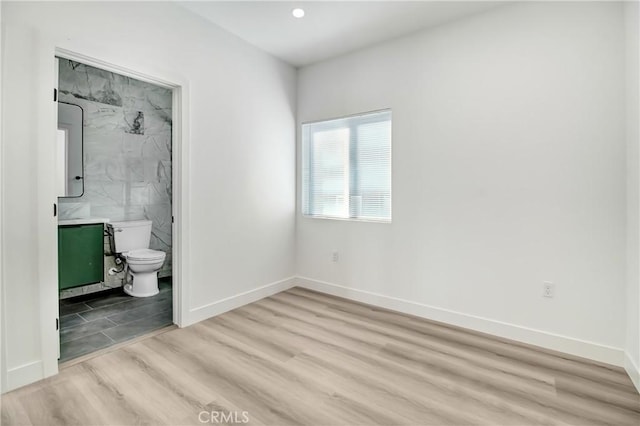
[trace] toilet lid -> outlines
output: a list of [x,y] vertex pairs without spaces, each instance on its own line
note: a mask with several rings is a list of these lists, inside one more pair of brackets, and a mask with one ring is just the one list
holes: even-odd
[[157,260],[161,259],[165,257],[165,252],[149,249],[141,249],[137,250],[133,250],[126,253],[125,258],[133,260]]

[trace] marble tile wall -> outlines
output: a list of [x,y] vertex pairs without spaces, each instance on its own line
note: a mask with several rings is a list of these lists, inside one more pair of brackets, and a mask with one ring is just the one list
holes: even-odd
[[[59,100],[81,106],[84,112],[84,194],[78,198],[60,198],[60,209],[64,209],[63,203],[89,202],[91,216],[108,218],[113,221],[148,219],[153,221],[153,226],[150,248],[167,252],[167,259],[159,276],[171,276],[171,172],[172,92],[168,89],[69,60],[59,59]],[[105,275],[106,280],[112,284],[121,282],[121,276],[112,277]],[[113,258],[104,260],[111,265]]]

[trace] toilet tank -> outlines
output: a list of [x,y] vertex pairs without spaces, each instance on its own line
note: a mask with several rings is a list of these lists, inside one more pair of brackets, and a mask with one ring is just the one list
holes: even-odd
[[152,221],[148,220],[131,221],[113,222],[107,224],[109,230],[111,246],[112,251],[116,253],[122,253],[138,249],[145,249],[149,247],[152,225]]

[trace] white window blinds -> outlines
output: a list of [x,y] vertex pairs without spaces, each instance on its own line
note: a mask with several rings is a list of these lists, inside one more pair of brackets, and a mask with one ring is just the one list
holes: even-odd
[[391,221],[391,111],[386,110],[361,115],[326,121],[302,124],[302,207],[304,215],[319,217]]

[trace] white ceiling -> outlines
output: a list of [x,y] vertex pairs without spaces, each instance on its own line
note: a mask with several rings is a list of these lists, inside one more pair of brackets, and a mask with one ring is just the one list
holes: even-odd
[[[488,2],[478,1],[210,1],[178,2],[183,6],[252,44],[297,67],[303,66],[430,27],[496,7],[502,3],[498,1]],[[302,6],[306,13],[305,18],[297,19],[291,16],[291,9]]]

